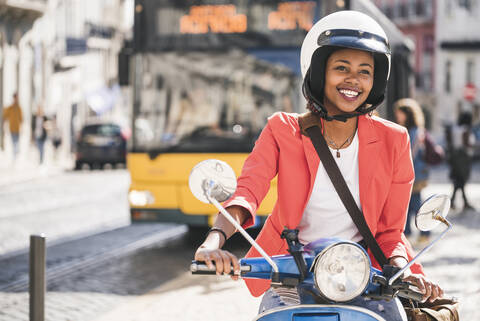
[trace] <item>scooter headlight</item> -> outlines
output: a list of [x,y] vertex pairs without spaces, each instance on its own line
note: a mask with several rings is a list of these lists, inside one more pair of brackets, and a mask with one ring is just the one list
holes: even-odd
[[370,261],[368,256],[365,251],[356,244],[348,243],[337,243],[325,249],[316,256],[314,268],[314,279],[317,287],[323,296],[328,299],[333,301],[340,302],[350,301],[364,292],[368,284],[370,273]]

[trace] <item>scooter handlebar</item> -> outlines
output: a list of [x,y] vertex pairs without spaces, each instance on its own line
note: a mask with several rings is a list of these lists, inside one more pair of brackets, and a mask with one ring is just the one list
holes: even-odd
[[[206,262],[193,260],[191,264],[190,269],[191,273],[197,275],[215,275],[216,273],[215,262],[212,262],[213,268],[209,268],[206,264]],[[249,272],[252,268],[248,265],[241,265],[241,273],[245,272]],[[234,275],[233,266],[229,275]]]
[[417,290],[419,289],[415,287],[411,287],[407,289],[403,289],[398,292],[398,296],[404,298],[413,300],[419,302],[423,301],[423,296],[425,295]]

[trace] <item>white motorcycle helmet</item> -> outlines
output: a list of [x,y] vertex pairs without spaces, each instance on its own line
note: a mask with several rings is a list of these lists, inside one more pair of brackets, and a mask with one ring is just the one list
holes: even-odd
[[[391,53],[387,37],[381,26],[373,19],[367,15],[356,11],[339,11],[326,16],[317,22],[306,35],[301,48],[301,68],[303,79],[303,92],[308,102],[320,116],[328,120],[339,120],[346,121],[346,119],[373,111],[384,99],[387,82],[390,72],[390,59]],[[325,69],[327,60],[331,53],[342,48],[358,49],[373,53],[374,61],[374,81],[372,89],[364,104],[354,113],[331,116],[327,115],[327,111],[323,106],[324,95]]]

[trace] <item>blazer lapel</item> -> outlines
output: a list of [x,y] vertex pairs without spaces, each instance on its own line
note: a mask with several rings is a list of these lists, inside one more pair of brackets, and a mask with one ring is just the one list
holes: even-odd
[[373,195],[369,189],[379,160],[381,158],[380,151],[380,141],[375,128],[369,117],[365,116],[360,116],[359,119],[358,129],[359,141],[359,180],[360,198],[364,215],[368,223],[368,217],[372,217],[371,215],[365,214],[370,212],[366,205],[371,203],[368,198]]

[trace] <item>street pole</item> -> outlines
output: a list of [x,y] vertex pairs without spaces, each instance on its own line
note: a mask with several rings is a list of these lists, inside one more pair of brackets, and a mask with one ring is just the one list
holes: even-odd
[[46,248],[45,244],[46,238],[43,234],[40,235],[30,235],[30,260],[29,281],[30,321],[45,321],[45,304],[46,282],[45,278],[46,266]]

